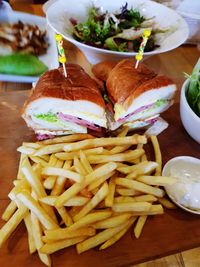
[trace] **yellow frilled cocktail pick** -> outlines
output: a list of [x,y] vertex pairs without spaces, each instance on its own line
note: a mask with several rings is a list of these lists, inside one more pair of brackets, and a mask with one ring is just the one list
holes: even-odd
[[66,62],[66,58],[63,46],[63,40],[62,35],[58,34],[55,34],[55,38],[57,45],[59,57],[57,58],[59,58],[59,62],[62,63],[65,77],[67,77],[67,73],[65,64]]
[[135,68],[137,68],[139,63],[139,61],[141,61],[143,57],[145,47],[148,39],[151,34],[151,30],[149,29],[145,29],[143,32],[143,36],[142,34],[143,39],[141,44],[139,48],[139,50],[135,57],[137,61],[136,60]]

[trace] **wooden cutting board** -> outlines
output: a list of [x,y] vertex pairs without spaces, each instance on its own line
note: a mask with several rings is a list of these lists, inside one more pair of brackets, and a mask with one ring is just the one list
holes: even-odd
[[[200,246],[200,216],[190,214],[178,208],[175,210],[165,210],[165,214],[153,217],[149,217],[143,231],[141,238],[136,240],[130,230],[121,240],[111,247],[104,251],[98,251],[98,249],[93,249],[78,256],[74,248],[65,249],[53,254],[52,258],[54,267],[94,267],[123,267],[128,266],[188,249]],[[12,183],[16,176],[19,160],[19,155],[15,150],[24,141],[31,141],[35,140],[32,132],[26,126],[24,122],[20,117],[20,110],[27,96],[27,92],[12,92],[0,96],[0,176],[0,215],[9,201],[7,195],[13,186]],[[164,163],[172,157],[183,155],[194,156],[200,158],[200,146],[188,136],[181,124],[179,116],[179,107],[176,103],[171,109],[166,112],[163,116],[168,122],[170,126],[166,131],[159,136],[159,140],[162,152]],[[35,267],[44,266],[40,261],[37,254],[29,255],[26,230],[22,223],[0,250],[0,266],[5,267],[14,267],[18,266],[22,267],[29,266]],[[1,219],[0,226],[4,224]]]

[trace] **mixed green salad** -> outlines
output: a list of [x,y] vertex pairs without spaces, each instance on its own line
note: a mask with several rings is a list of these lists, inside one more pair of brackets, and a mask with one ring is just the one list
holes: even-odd
[[119,13],[110,13],[108,12],[102,13],[100,9],[95,7],[89,8],[87,21],[80,23],[74,18],[69,19],[73,25],[73,35],[75,39],[85,44],[101,48],[122,52],[137,52],[141,43],[142,39],[142,34],[145,29],[151,29],[151,35],[148,40],[145,48],[145,52],[151,51],[158,47],[158,44],[156,43],[155,34],[164,32],[167,30],[161,30],[155,27],[155,21],[151,18],[146,18],[140,14],[138,10],[132,8],[128,9],[128,5],[127,3],[123,6],[122,6]]
[[191,75],[190,76],[186,75],[189,77],[189,84],[188,89],[186,95],[188,102],[193,111],[195,112],[198,117],[200,117],[200,57],[199,59],[193,70]]

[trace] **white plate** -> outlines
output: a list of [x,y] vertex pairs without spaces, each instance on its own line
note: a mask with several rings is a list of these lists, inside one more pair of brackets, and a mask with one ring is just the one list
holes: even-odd
[[161,46],[152,51],[144,53],[146,55],[150,55],[162,53],[173,49],[181,45],[188,38],[189,32],[188,26],[184,19],[173,10],[168,8],[165,6],[152,1],[144,0],[120,0],[116,1],[100,0],[69,0],[67,1],[63,0],[51,1],[45,5],[44,9],[46,12],[47,21],[52,28],[59,33],[62,34],[65,39],[73,43],[81,49],[85,53],[88,58],[97,57],[102,53],[108,57],[112,56],[115,57],[129,57],[137,54],[133,52],[118,52],[97,48],[83,44],[74,39],[72,35],[73,27],[69,19],[73,18],[80,22],[86,21],[88,16],[87,15],[88,8],[95,4],[95,6],[100,7],[103,12],[109,11],[110,12],[114,12],[119,11],[122,6],[127,2],[129,8],[133,7],[139,10],[141,14],[148,18],[154,17],[154,21],[162,28],[169,28],[174,30],[166,36],[166,34],[162,34],[157,42]]
[[[52,30],[48,27],[47,26],[46,19],[42,17],[29,14],[28,14],[21,12],[10,11],[4,12],[0,9],[0,23],[3,22],[15,23],[16,22],[21,21],[24,23],[34,24],[38,26],[41,30],[47,30],[47,34],[49,45],[47,51],[44,55],[40,56],[39,55],[39,59],[49,68],[47,69],[53,69],[58,67],[59,63],[58,64],[58,59],[56,43],[54,39],[54,34]],[[37,76],[22,76],[14,75],[0,74],[0,81],[17,82],[22,82],[31,83],[36,81],[39,77]]]

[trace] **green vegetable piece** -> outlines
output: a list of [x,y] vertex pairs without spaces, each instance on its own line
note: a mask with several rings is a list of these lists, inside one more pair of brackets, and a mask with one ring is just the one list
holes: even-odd
[[155,104],[155,107],[158,108],[167,103],[169,101],[165,99],[159,99],[161,100],[157,100]]
[[36,56],[28,54],[16,53],[14,54],[4,56],[0,56],[0,73],[17,75],[32,76],[37,76],[43,73],[48,70],[47,66],[36,57]]
[[186,96],[189,104],[190,106],[197,115],[198,116],[200,117],[200,59],[199,59],[193,70],[191,75],[189,78],[189,84]]
[[51,123],[56,122],[58,121],[58,120],[57,116],[55,114],[51,113],[47,113],[45,114],[36,114],[38,115],[35,114],[34,116],[39,119],[49,122],[53,122]]
[[118,51],[118,47],[114,40],[115,36],[113,37],[107,38],[105,41],[105,47],[109,48],[109,49],[114,51]]

